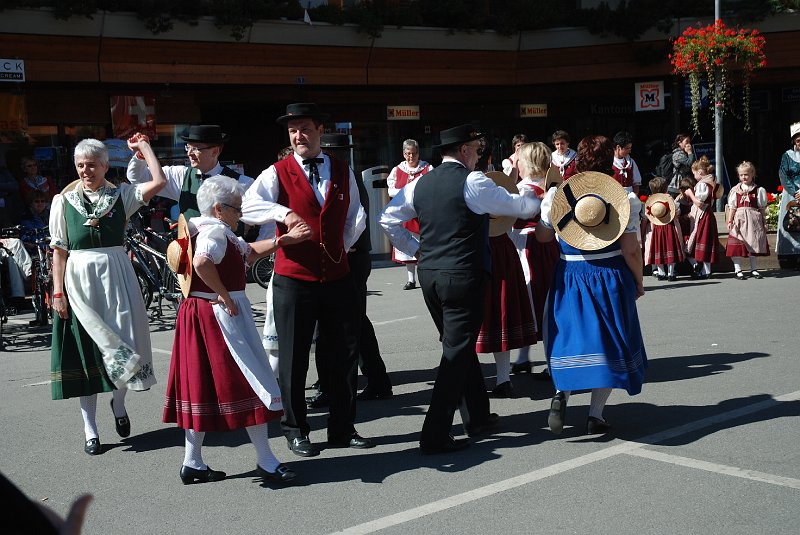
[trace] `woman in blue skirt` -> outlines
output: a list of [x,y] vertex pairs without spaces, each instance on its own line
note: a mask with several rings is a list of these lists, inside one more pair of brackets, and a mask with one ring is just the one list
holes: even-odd
[[586,434],[604,434],[611,428],[603,417],[603,409],[613,388],[625,389],[632,396],[641,391],[647,361],[635,301],[644,294],[641,250],[638,242],[640,201],[634,194],[628,194],[608,173],[613,152],[610,141],[602,136],[591,136],[581,141],[583,171],[548,192],[542,203],[541,224],[536,235],[538,240],[547,242],[558,234],[561,258],[557,266],[545,309],[545,350],[556,390],[547,422],[553,433],[560,434],[563,430],[567,401],[572,390],[591,390],[591,402],[586,427]]

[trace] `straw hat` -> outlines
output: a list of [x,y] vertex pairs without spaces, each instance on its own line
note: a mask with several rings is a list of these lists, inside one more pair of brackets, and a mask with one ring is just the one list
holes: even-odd
[[649,196],[645,204],[645,214],[653,225],[666,225],[672,222],[676,213],[676,206],[674,201],[670,195],[660,193],[656,193]]
[[[489,230],[489,236],[494,237],[499,236],[509,231],[512,227],[517,218],[513,216],[500,216],[490,215]],[[519,192],[516,187],[515,182],[512,178],[501,171],[486,172],[486,176],[490,178],[499,186],[504,188],[510,193],[518,194]]]
[[558,167],[550,166],[545,176],[544,185],[545,192],[552,187],[557,187],[563,182],[563,178]]
[[576,248],[587,251],[599,250],[615,242],[622,234],[627,224],[630,214],[630,206],[627,193],[623,187],[609,175],[592,170],[574,175],[560,185],[553,199],[550,216],[553,227],[563,241]]
[[177,276],[181,289],[182,294],[187,298],[190,290],[193,271],[192,261],[193,255],[192,245],[189,233],[188,225],[186,220],[184,214],[180,214],[177,226],[177,239],[172,241],[167,248],[167,261],[170,268]]
[[714,194],[714,199],[721,199],[724,195],[724,186],[718,183],[715,184],[713,195]]

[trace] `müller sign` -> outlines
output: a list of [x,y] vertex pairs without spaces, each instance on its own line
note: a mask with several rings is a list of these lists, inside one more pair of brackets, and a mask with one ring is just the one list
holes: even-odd
[[387,108],[387,120],[420,120],[420,109],[418,105],[398,105],[394,106],[390,105]]
[[19,82],[24,82],[25,80],[24,60],[14,59],[6,59],[0,58],[0,82],[4,81]]

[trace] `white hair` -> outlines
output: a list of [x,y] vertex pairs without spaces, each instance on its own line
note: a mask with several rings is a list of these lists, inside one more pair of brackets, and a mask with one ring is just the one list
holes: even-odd
[[212,216],[214,205],[219,204],[236,205],[241,201],[242,189],[238,181],[232,178],[221,175],[215,175],[203,181],[197,192],[197,202],[200,213],[205,216]]
[[87,138],[81,141],[77,144],[74,150],[74,160],[81,158],[95,158],[103,165],[107,165],[109,157],[107,148],[104,143],[96,139]]
[[403,143],[403,151],[407,150],[408,149],[418,149],[419,146],[417,141],[413,139],[406,139]]

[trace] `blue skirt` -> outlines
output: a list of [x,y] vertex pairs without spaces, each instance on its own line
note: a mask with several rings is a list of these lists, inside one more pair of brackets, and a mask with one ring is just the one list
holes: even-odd
[[585,261],[559,260],[546,306],[545,347],[552,378],[557,389],[567,391],[597,388],[624,388],[631,396],[641,392],[647,360],[636,307],[636,287],[633,276],[621,255],[606,259]]

